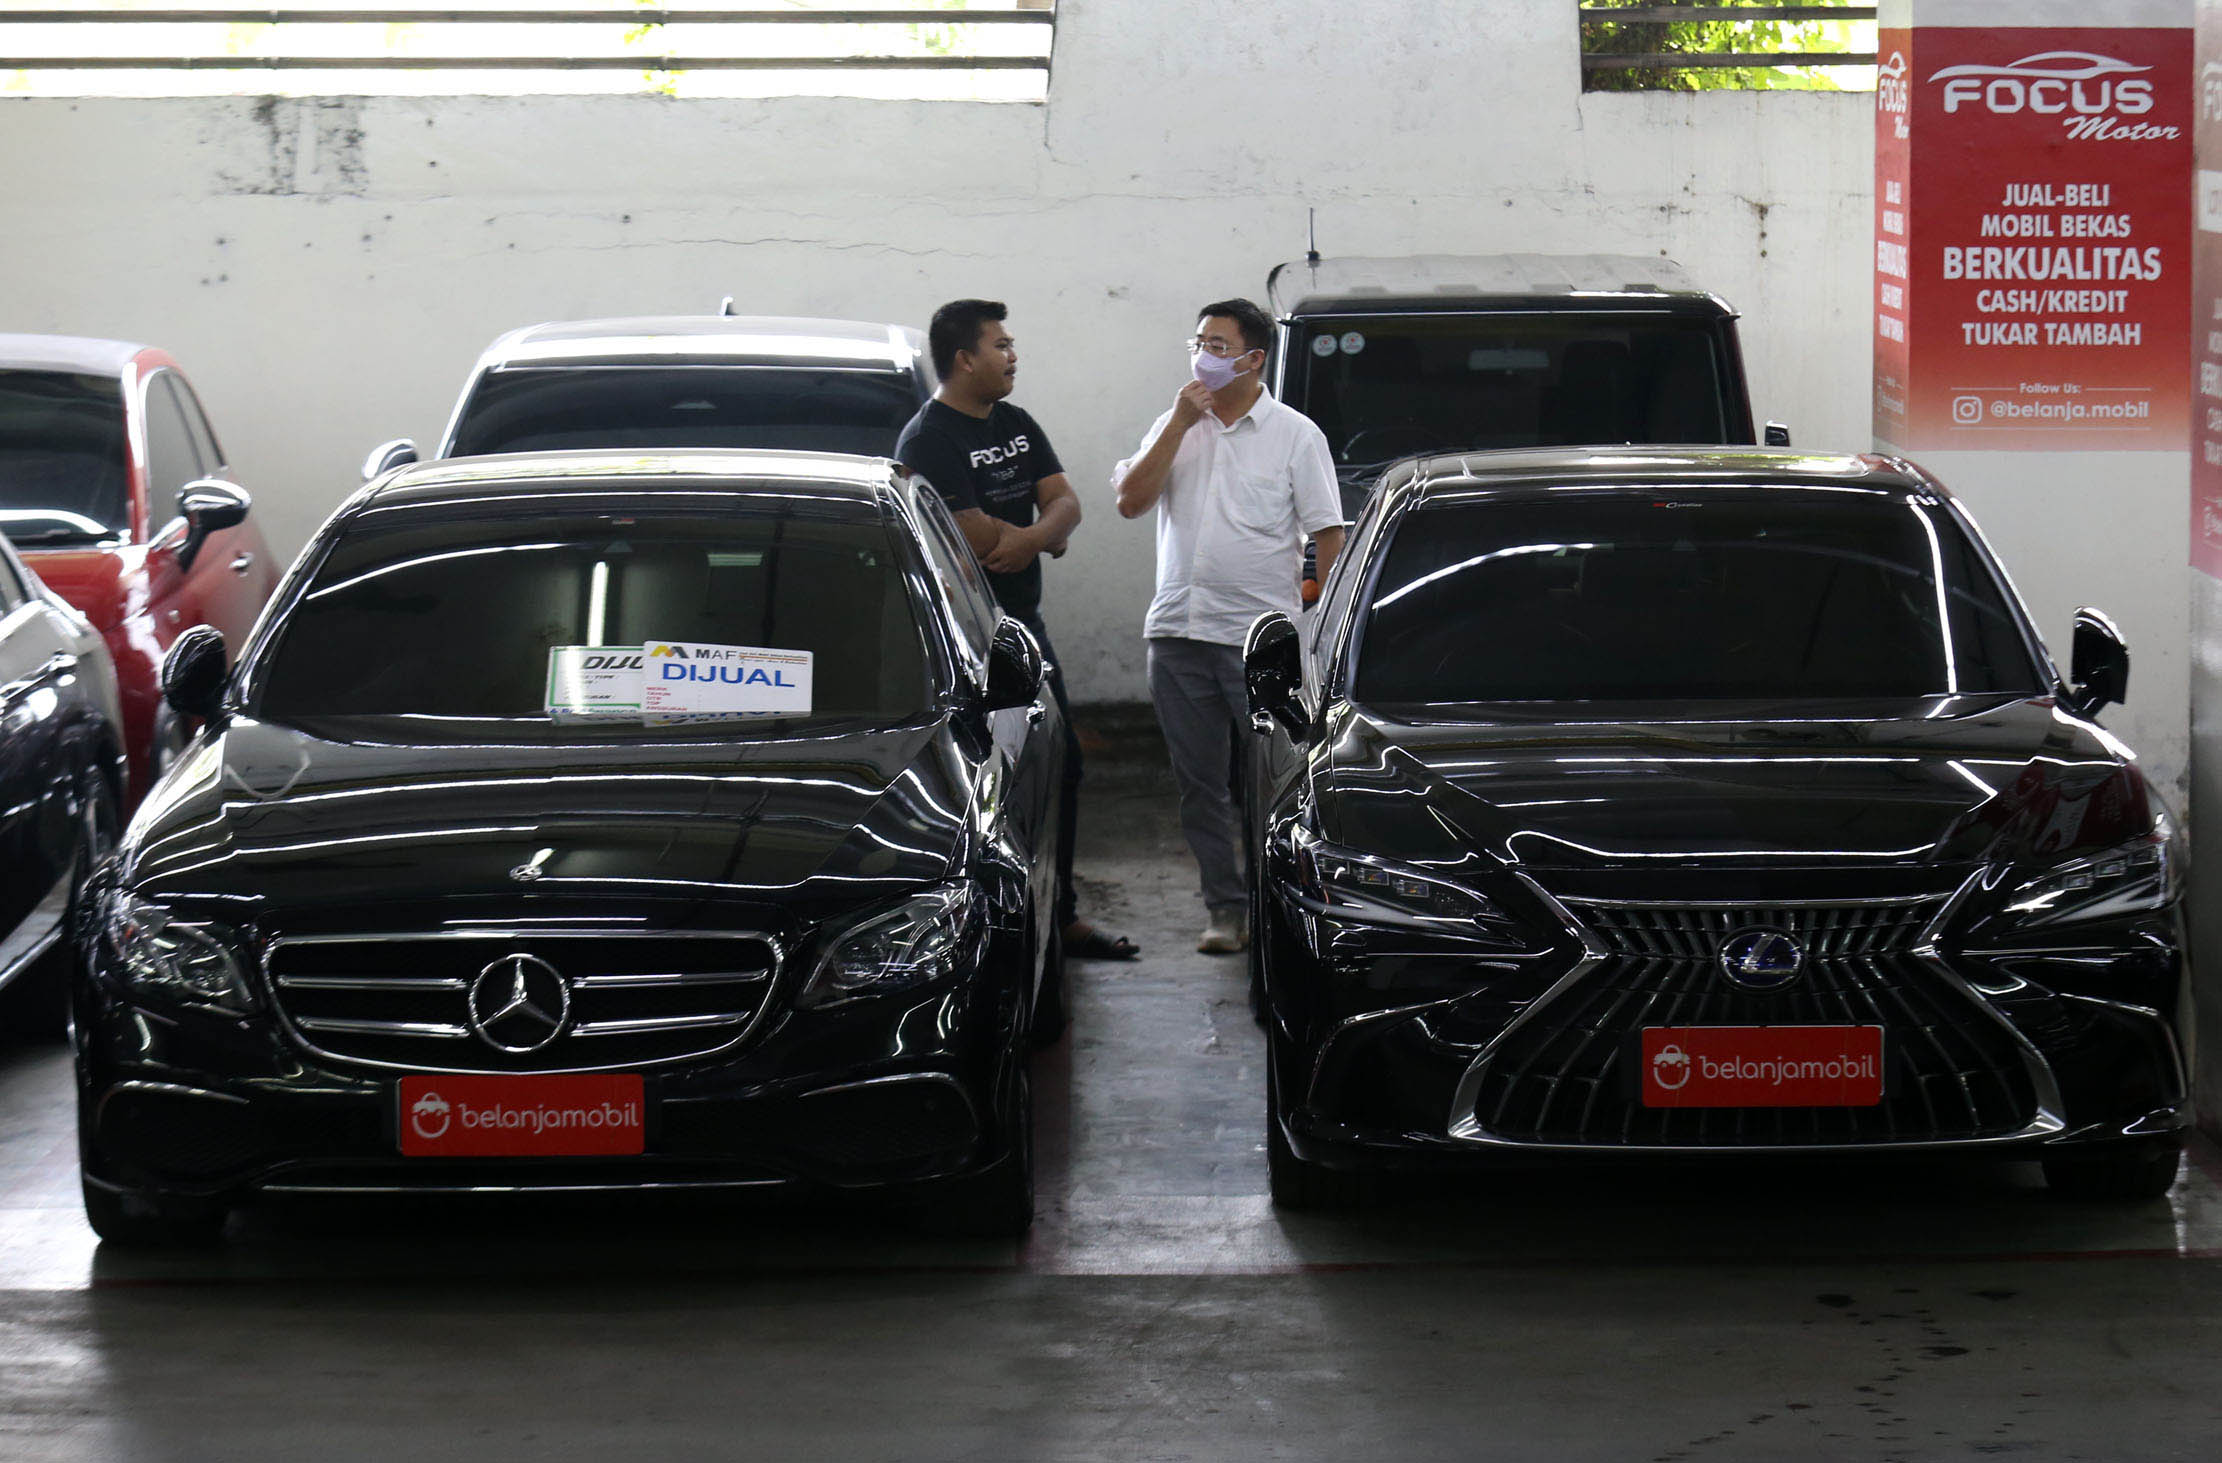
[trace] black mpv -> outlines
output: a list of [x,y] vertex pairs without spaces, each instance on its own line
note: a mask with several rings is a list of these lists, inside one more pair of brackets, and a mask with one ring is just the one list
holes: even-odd
[[165,695],[207,727],[150,796],[94,889],[92,955],[75,997],[86,1210],[104,1239],[157,1240],[212,1236],[230,1207],[256,1194],[823,1186],[900,1189],[956,1231],[1015,1234],[1033,1213],[1028,1045],[1063,1024],[1053,910],[1060,733],[1032,637],[997,613],[983,576],[932,489],[884,460],[824,454],[680,452],[485,457],[407,467],[363,489],[327,522],[290,574],[233,673],[212,630],[182,636],[165,667]]
[[1275,1201],[1300,1208],[1351,1201],[1366,1170],[1509,1154],[1954,1153],[2040,1159],[2054,1188],[2087,1195],[2157,1196],[2174,1182],[2188,1121],[2182,848],[2133,755],[2093,719],[2125,693],[2128,653],[2103,615],[2078,613],[2073,678],[2063,679],[1973,524],[1945,490],[1910,462],[1747,449],[1630,448],[1436,457],[1396,468],[1367,508],[1307,630],[1270,615],[1253,629],[1245,660],[1255,718],[1286,756],[1263,801],[1252,960],[1269,1041],[1269,1153]]

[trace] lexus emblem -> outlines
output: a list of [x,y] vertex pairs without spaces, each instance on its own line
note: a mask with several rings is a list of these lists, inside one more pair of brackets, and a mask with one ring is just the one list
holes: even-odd
[[552,966],[535,956],[512,953],[484,967],[470,987],[468,1006],[469,1025],[474,1033],[495,1049],[515,1055],[538,1051],[556,1039],[568,1025],[571,997],[568,981]]
[[1794,981],[1802,971],[1805,956],[1800,946],[1783,930],[1765,927],[1744,930],[1730,937],[1719,949],[1719,966],[1731,982],[1746,989],[1758,991],[1778,989]]

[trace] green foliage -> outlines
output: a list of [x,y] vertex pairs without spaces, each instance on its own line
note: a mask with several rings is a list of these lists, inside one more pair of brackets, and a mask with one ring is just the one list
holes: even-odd
[[[1580,22],[1583,53],[1679,53],[1702,54],[1836,52],[1847,50],[1848,23],[1828,20],[1676,21],[1617,21],[1585,14]],[[1826,70],[1785,66],[1715,67],[1660,67],[1584,70],[1585,91],[1780,89],[1839,90],[1843,85]],[[1658,6],[1663,0],[1580,0],[1586,6]],[[1780,5],[1785,0],[1690,0],[1710,6]]]
[[[957,55],[963,34],[955,25],[923,24],[906,26],[908,33],[918,44],[922,52],[931,55]],[[925,0],[933,9],[960,10],[967,8],[967,0]]]

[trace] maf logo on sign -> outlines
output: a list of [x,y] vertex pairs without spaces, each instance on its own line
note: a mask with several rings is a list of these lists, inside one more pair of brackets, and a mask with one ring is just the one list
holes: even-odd
[[684,659],[683,653],[678,646],[669,644],[656,644],[648,652],[650,658],[665,657],[679,658]]

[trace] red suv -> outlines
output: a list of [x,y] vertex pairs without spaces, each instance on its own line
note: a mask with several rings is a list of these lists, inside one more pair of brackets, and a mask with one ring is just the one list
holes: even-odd
[[193,390],[173,360],[162,351],[135,344],[71,337],[0,334],[0,526],[37,574],[100,630],[115,662],[134,802],[185,740],[186,730],[160,698],[157,683],[160,658],[179,633],[197,624],[211,624],[238,646],[274,587],[278,569],[249,514],[249,495],[230,481],[224,455]]

